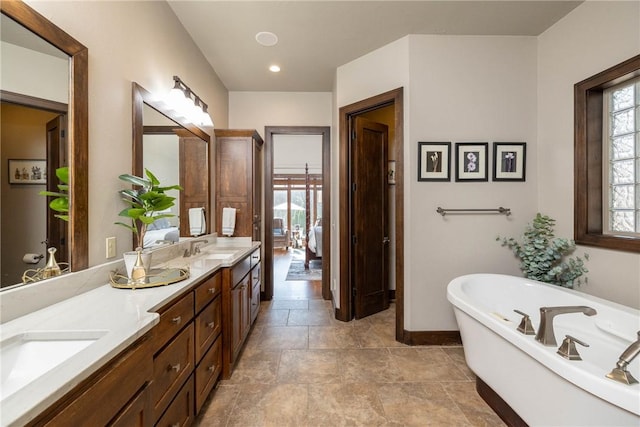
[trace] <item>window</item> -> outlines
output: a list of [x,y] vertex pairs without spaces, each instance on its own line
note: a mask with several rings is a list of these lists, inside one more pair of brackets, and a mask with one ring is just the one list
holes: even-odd
[[[624,62],[576,84],[574,88],[575,106],[575,172],[574,208],[575,240],[578,244],[636,252],[640,252],[640,170],[638,126],[640,119],[638,110],[640,69],[640,54]],[[629,102],[629,90],[633,93]]]
[[638,146],[640,142],[640,78],[605,90],[604,95],[604,105],[603,118],[605,131],[603,137],[605,143],[603,157],[606,161],[603,180],[607,185],[604,192],[603,205],[607,207],[605,211],[605,234],[622,234],[640,237],[640,150]]

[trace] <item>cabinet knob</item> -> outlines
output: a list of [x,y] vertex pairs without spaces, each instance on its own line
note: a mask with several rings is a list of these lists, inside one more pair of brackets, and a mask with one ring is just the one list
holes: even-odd
[[171,427],[180,427],[181,424],[179,422],[177,423],[171,424]]
[[215,369],[215,365],[211,365],[213,366],[210,366],[207,368],[209,372],[213,372]]
[[168,369],[169,371],[174,370],[172,371],[179,372],[181,367],[181,366],[179,363],[174,365],[169,365]]
[[207,326],[212,329],[215,327],[215,322],[211,321],[213,322],[208,323]]
[[215,293],[216,289],[217,288],[210,288],[209,287],[208,292],[211,294]]
[[181,322],[181,316],[176,316],[178,317],[172,318],[171,322],[175,324],[180,324]]

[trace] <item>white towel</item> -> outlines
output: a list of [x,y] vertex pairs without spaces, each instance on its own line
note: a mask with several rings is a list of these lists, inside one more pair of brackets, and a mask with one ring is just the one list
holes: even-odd
[[232,236],[234,233],[236,217],[236,209],[234,208],[224,207],[222,214],[222,235],[227,236]]
[[201,207],[197,208],[189,208],[189,222],[190,234],[193,236],[198,236],[204,234],[206,229],[206,224],[204,208]]

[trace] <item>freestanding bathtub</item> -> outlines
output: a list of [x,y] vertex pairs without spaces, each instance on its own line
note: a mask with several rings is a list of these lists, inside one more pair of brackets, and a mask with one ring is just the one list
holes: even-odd
[[[467,363],[474,373],[517,413],[521,419],[531,426],[640,426],[640,384],[626,385],[604,377],[615,367],[621,353],[638,338],[636,334],[640,329],[640,311],[575,291],[518,277],[492,274],[473,274],[459,277],[450,282],[447,290],[448,300],[452,303],[464,346]],[[557,347],[544,346],[535,340],[533,335],[524,335],[516,330],[522,317],[512,310],[516,309],[530,315],[534,327],[537,331],[540,320],[539,308],[543,306],[577,306],[592,306],[598,313],[590,318],[580,313],[557,315],[554,320],[555,335],[559,346],[567,334],[587,343],[590,347],[576,346],[583,360],[570,361],[557,354]],[[640,356],[627,367],[636,379],[640,380]]]

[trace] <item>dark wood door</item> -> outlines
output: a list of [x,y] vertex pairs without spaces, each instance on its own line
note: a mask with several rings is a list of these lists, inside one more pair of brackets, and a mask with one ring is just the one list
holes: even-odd
[[208,144],[200,138],[191,136],[191,134],[185,131],[176,131],[179,137],[180,175],[180,184],[184,190],[180,192],[180,236],[190,236],[189,221],[189,217],[188,213],[190,208],[205,207],[205,218],[207,225],[207,231],[212,229],[210,224],[209,201],[209,189]]
[[356,292],[353,299],[355,318],[362,318],[389,308],[388,289],[389,274],[388,235],[388,197],[387,170],[388,148],[388,129],[386,125],[369,121],[356,116],[353,128],[355,135],[352,141],[351,154],[351,219],[352,241],[351,249],[352,267],[351,287]]
[[[49,121],[46,126],[47,156],[47,191],[59,192],[58,184],[62,184],[56,175],[56,169],[68,165],[66,137],[67,116],[63,114]],[[47,231],[46,244],[47,248],[51,247],[55,247],[57,251],[55,257],[58,262],[68,262],[69,258],[69,250],[67,238],[67,222],[56,217],[57,212],[47,208]],[[48,203],[54,198],[48,198]]]

